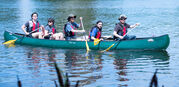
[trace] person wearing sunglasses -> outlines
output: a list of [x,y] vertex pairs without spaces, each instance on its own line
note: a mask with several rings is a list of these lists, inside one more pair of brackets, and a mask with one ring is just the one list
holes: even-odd
[[[76,34],[74,33],[81,32],[85,32],[85,30],[77,30],[77,28],[81,27],[82,22],[81,24],[78,24],[75,22],[76,16],[72,14],[70,14],[67,19],[69,21],[65,24],[64,29],[65,39],[67,40],[76,39]],[[82,20],[82,17],[80,17],[80,20]]]
[[53,18],[48,18],[48,23],[45,27],[45,31],[46,29],[44,37],[45,39],[49,39],[54,40],[52,39],[57,40],[64,40],[63,32],[62,34],[61,32],[59,33],[56,32],[55,21]]
[[127,18],[127,16],[125,15],[120,15],[120,17],[118,19],[120,22],[116,24],[115,28],[114,29],[113,36],[114,34],[114,40],[129,40],[136,39],[136,36],[132,35],[126,35],[128,27],[129,28],[136,28],[134,27],[141,25],[139,23],[133,24],[135,25],[130,25],[125,22]]

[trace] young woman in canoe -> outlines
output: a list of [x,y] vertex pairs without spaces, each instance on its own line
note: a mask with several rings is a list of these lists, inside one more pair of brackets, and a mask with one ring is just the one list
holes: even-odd
[[114,34],[114,40],[131,40],[136,38],[136,36],[132,35],[125,35],[127,32],[127,28],[136,28],[134,27],[141,25],[139,23],[133,24],[135,25],[130,25],[126,23],[125,22],[127,18],[128,17],[124,15],[120,15],[120,17],[118,19],[120,22],[116,24],[115,28],[114,29],[113,36]]
[[103,25],[102,21],[97,21],[95,26],[93,27],[92,28],[89,33],[89,37],[90,41],[94,41],[96,39],[103,40],[101,37],[102,29],[102,25]]
[[43,34],[43,33],[38,30],[41,29],[42,31],[43,25],[40,25],[39,21],[37,20],[38,18],[38,13],[35,12],[31,14],[31,20],[30,20],[23,25],[21,26],[23,27],[21,27],[25,34],[30,36],[31,37],[42,39],[43,37],[42,38]]
[[64,36],[63,33],[56,33],[56,29],[55,24],[54,26],[55,20],[53,18],[49,18],[48,21],[48,23],[45,27],[45,34],[44,38],[47,39],[51,39],[60,40],[64,40]]
[[[82,22],[81,24],[78,24],[75,22],[76,16],[72,14],[70,14],[67,19],[69,21],[65,24],[64,29],[65,39],[67,40],[76,39],[76,37],[75,33],[78,32],[86,32],[83,30],[77,30],[77,28],[81,27]],[[82,20],[82,17],[80,17],[80,20]]]

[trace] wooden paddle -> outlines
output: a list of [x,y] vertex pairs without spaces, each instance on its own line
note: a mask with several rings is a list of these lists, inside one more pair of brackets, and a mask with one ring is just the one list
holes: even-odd
[[[87,52],[90,51],[87,41],[85,34],[83,35],[85,36],[86,48]],[[82,19],[80,19],[82,27],[83,31],[84,29],[83,23]]]
[[[18,38],[14,40],[10,40],[3,43],[5,45],[13,45]],[[29,35],[38,30],[40,28],[35,29],[35,30],[30,32]],[[25,36],[24,34],[22,38]]]

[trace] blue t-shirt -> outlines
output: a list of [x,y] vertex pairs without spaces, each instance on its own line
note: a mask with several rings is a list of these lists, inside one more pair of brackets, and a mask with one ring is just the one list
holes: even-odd
[[94,27],[90,33],[90,40],[93,41],[91,38],[92,36],[96,38],[97,32],[100,31],[96,28],[98,27]]
[[96,37],[98,30],[96,27],[94,28],[93,28],[92,32],[90,34],[91,38],[92,36],[95,37]]
[[67,22],[66,29],[67,32],[69,32],[73,29],[79,28],[79,24],[75,23],[76,22],[70,23],[72,22]]

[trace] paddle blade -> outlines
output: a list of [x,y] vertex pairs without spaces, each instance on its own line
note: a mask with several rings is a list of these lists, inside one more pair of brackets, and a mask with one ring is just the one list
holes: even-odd
[[15,47],[15,45],[14,44],[11,44],[7,45],[9,49],[11,47]]
[[89,51],[90,51],[87,41],[88,40],[84,40],[86,41],[86,50]]
[[94,46],[98,44],[100,41],[99,39],[95,39],[94,42]]
[[5,45],[10,44],[14,44],[17,39],[13,40],[10,40],[3,43],[3,44],[7,44]]

